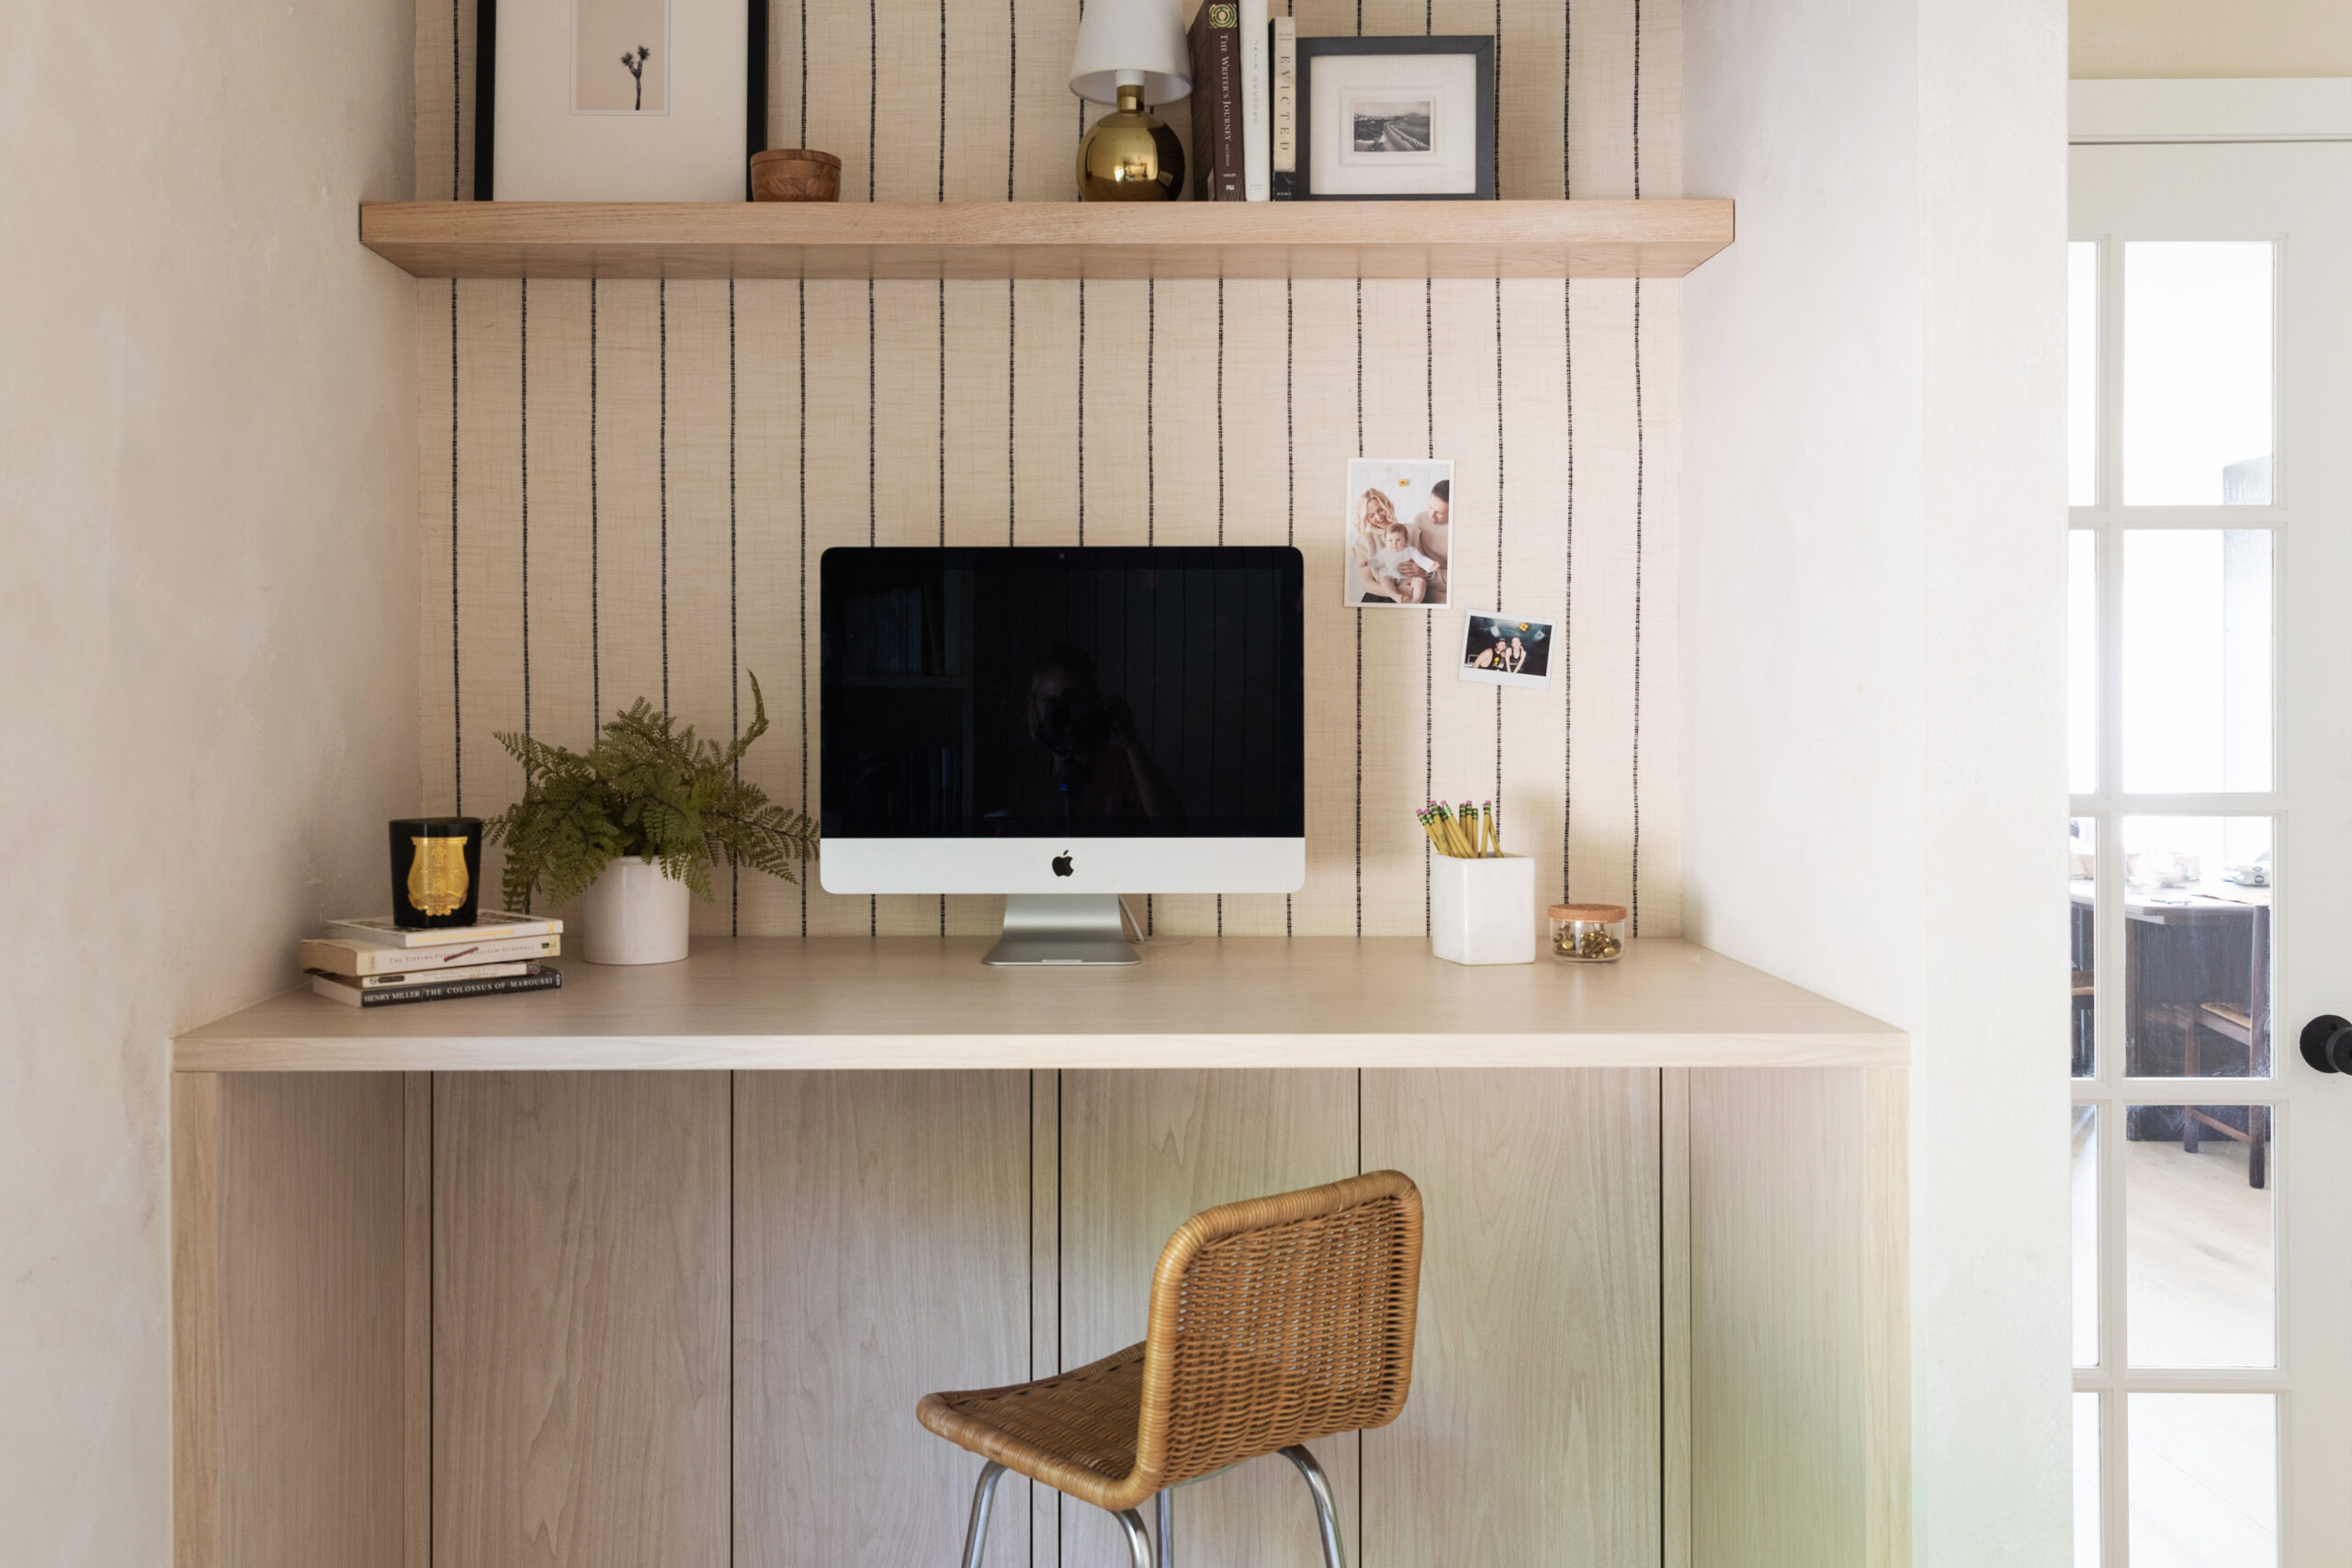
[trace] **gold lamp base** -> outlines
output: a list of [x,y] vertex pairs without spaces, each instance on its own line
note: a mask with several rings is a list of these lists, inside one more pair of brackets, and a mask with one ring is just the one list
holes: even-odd
[[1118,110],[1098,120],[1084,139],[1078,154],[1077,175],[1081,199],[1091,201],[1173,201],[1181,196],[1185,170],[1182,146],[1171,129],[1142,107],[1139,87],[1121,85]]

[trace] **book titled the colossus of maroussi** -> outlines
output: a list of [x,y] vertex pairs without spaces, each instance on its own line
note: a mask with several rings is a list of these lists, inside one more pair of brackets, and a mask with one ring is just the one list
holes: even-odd
[[1209,0],[1201,6],[1189,32],[1193,84],[1194,192],[1195,199],[1239,201],[1245,199],[1245,170],[1242,140],[1241,66],[1238,0]]

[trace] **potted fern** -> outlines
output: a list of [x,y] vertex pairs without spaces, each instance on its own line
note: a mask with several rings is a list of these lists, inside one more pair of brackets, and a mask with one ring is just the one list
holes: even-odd
[[523,908],[536,897],[556,906],[581,896],[583,958],[598,964],[664,963],[686,957],[689,895],[713,897],[711,868],[721,856],[789,881],[816,848],[817,829],[806,815],[770,802],[763,789],[741,777],[737,764],[769,726],[759,685],[753,676],[754,720],[731,745],[702,739],[642,699],[610,721],[586,753],[576,752],[508,731],[495,737],[524,767],[523,797],[484,825],[484,837],[506,849],[503,888],[509,907]]

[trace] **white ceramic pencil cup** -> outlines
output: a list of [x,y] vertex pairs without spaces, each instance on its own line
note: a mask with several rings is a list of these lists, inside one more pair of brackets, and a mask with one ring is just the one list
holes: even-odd
[[1537,943],[1532,860],[1516,855],[1470,859],[1431,855],[1431,944],[1434,956],[1462,964],[1532,964],[1536,957]]

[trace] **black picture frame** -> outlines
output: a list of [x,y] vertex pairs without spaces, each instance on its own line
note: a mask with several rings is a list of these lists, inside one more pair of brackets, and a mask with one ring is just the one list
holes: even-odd
[[[493,200],[497,0],[477,0],[476,143],[474,164],[474,201]],[[752,198],[750,158],[767,148],[769,22],[769,0],[747,0],[746,124],[744,200]]]
[[[1495,84],[1495,39],[1486,35],[1401,35],[1389,37],[1298,37],[1297,41],[1297,175],[1300,187],[1295,199],[1349,200],[1490,200],[1498,198]],[[1323,193],[1313,189],[1311,152],[1315,125],[1312,93],[1314,59],[1321,56],[1475,55],[1477,138],[1473,193]]]

